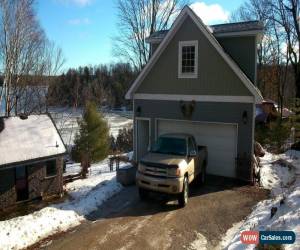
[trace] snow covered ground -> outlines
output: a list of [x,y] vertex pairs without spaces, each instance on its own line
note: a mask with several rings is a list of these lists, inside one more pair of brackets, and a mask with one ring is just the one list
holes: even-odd
[[[85,216],[95,210],[106,200],[122,189],[122,186],[116,182],[116,172],[109,172],[108,159],[105,160],[97,164],[91,166],[88,179],[82,180],[78,180],[66,185],[65,189],[68,193],[70,198],[62,203],[46,207],[29,215],[17,217],[6,221],[0,221],[0,249],[20,249],[25,248],[49,236],[69,229],[78,225],[85,220]],[[78,126],[77,119],[82,117],[82,109],[73,110],[64,108],[57,108],[49,110],[61,134],[65,144],[72,145],[75,135],[78,130]],[[119,129],[132,127],[131,112],[120,111],[118,112],[107,112],[103,114],[106,119],[110,128],[110,133],[115,137],[118,135]],[[80,165],[75,163],[73,164],[67,164],[66,174],[72,174],[80,172]]]
[[104,173],[107,166],[107,160],[104,161],[97,164],[93,164],[91,167],[93,170],[87,179],[79,180],[67,184],[65,188],[71,198],[62,203],[46,207],[29,215],[17,217],[6,221],[0,221],[0,250],[13,249],[23,249],[53,234],[65,231],[73,227],[78,225],[85,220],[85,216],[95,210],[104,202],[122,189],[122,185],[116,182],[116,172],[108,172]]
[[[284,245],[285,249],[300,249],[300,167],[300,152],[290,150],[285,153],[280,155],[275,155],[268,153],[261,159],[261,183],[262,187],[271,190],[271,198],[258,203],[253,209],[252,213],[243,221],[235,225],[230,229],[228,231],[217,249],[228,249],[232,250],[249,249],[255,249],[255,245],[243,245],[240,241],[240,232],[250,230],[259,231],[267,231],[290,230],[295,232],[296,236],[296,240],[295,244],[289,245]],[[271,218],[271,208],[276,206],[277,210],[275,215]]]

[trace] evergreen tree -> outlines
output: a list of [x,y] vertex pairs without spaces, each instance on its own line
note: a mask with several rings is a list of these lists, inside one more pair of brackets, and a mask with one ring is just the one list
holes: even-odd
[[80,128],[78,133],[75,138],[75,145],[72,151],[72,158],[76,161],[81,161],[82,174],[83,178],[85,178],[91,163],[103,160],[107,157],[109,149],[109,130],[107,122],[104,119],[101,113],[98,112],[95,103],[87,102],[84,113],[83,118],[79,123]]

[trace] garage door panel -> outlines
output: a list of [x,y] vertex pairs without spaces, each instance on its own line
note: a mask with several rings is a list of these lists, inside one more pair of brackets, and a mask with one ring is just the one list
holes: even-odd
[[230,124],[225,124],[194,122],[183,121],[161,120],[157,120],[157,131],[158,135],[170,133],[186,133],[194,135],[198,145],[202,145],[207,146],[208,152],[208,165],[207,172],[211,174],[226,176],[231,177],[235,177],[235,163],[237,143],[237,126]]

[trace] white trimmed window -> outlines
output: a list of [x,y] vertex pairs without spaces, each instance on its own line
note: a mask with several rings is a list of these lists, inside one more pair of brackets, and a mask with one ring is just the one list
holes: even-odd
[[179,49],[178,70],[178,77],[181,78],[197,78],[198,76],[198,41],[180,41],[179,44]]

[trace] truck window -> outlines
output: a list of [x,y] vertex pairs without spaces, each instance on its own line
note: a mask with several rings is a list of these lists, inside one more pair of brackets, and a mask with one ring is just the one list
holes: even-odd
[[154,153],[166,154],[181,155],[185,155],[187,154],[187,150],[186,141],[185,139],[170,137],[160,137],[155,144],[151,151]]

